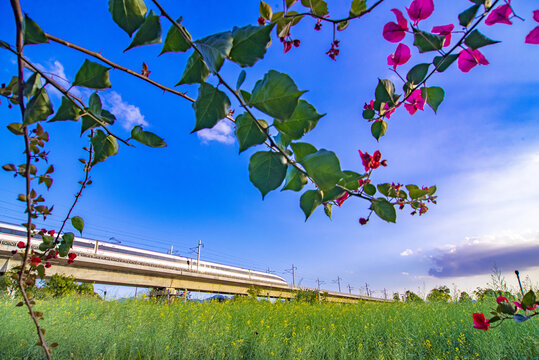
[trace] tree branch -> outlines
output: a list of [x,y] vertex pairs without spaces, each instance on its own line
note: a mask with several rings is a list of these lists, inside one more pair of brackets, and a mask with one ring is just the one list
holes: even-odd
[[[31,188],[30,167],[32,158],[31,155],[30,143],[27,126],[23,126],[23,132],[25,144],[26,165],[25,172],[27,216],[27,241],[22,264],[18,281],[18,285],[30,315],[35,325],[38,335],[41,347],[42,347],[48,360],[51,359],[50,351],[43,335],[39,322],[33,309],[25,289],[24,281],[26,265],[31,250],[32,228],[32,223],[31,198],[30,196]],[[16,42],[18,57],[18,100],[24,124],[25,107],[24,102],[24,76],[23,72],[24,68],[23,61],[23,31],[22,27],[23,17],[21,7],[18,0],[11,0],[11,4],[13,11],[16,24]]]
[[379,0],[369,8],[366,10],[357,15],[346,17],[348,18],[336,19],[332,19],[326,18],[322,16],[317,15],[310,12],[295,14],[290,15],[285,13],[284,17],[287,18],[294,18],[299,17],[308,16],[328,22],[335,24],[351,20],[358,18],[360,18],[369,13],[384,1],[385,0]]

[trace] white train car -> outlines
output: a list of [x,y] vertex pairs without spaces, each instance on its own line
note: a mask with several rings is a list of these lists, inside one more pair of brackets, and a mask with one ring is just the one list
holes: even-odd
[[[108,260],[132,263],[137,263],[143,265],[169,269],[245,280],[254,284],[277,285],[287,285],[286,280],[278,275],[216,263],[205,261],[199,262],[195,259],[122,245],[105,242],[104,241],[75,237],[72,251],[81,256],[96,258],[102,258]],[[27,242],[26,230],[23,226],[0,222],[0,245],[17,250],[17,243],[20,241]],[[41,242],[41,238],[37,238],[31,242],[35,242],[32,246],[35,250]]]

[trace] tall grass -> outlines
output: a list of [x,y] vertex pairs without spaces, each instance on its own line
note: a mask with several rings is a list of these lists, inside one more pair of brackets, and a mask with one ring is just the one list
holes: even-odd
[[[485,332],[472,328],[471,313],[481,311],[487,314],[492,304],[383,304],[365,303],[354,305],[327,303],[277,303],[246,301],[219,303],[181,302],[169,305],[142,300],[106,301],[90,298],[67,298],[38,301],[36,308],[45,313],[46,338],[50,342],[59,342],[53,356],[60,359],[311,359],[539,359],[539,328],[536,319],[523,324],[505,323],[499,328]],[[35,346],[36,338],[31,321],[23,307],[16,307],[12,300],[0,300],[0,359],[43,359],[40,349]]]

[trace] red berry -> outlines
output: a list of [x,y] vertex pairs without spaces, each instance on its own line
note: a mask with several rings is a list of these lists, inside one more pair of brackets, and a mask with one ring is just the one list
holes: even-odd
[[69,264],[73,264],[74,261],[72,260],[68,260],[67,263]]
[[301,42],[299,39],[295,39],[294,41],[293,39],[293,44],[295,47],[299,47]]
[[266,24],[266,19],[262,17],[259,17],[258,20],[257,19],[259,25],[262,26]]
[[70,260],[73,260],[78,256],[74,253],[70,253],[69,252],[68,257]]
[[12,104],[8,104],[8,109],[12,109]]
[[366,225],[368,221],[368,220],[364,218],[360,218],[359,221],[360,224],[362,225]]
[[48,234],[52,236],[54,236],[55,232],[54,230],[50,230],[49,232],[48,230]]
[[13,255],[17,254],[17,250],[13,250],[11,251],[12,255]]
[[23,241],[19,241],[17,245],[18,248],[21,249],[25,248],[26,246],[26,245]]

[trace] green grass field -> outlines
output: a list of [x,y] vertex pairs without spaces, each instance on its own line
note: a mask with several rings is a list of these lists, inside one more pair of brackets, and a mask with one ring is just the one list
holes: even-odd
[[[505,322],[501,327],[485,332],[472,328],[472,312],[484,311],[486,315],[493,304],[382,304],[366,303],[355,305],[324,303],[270,303],[266,301],[241,301],[221,303],[180,302],[169,305],[142,300],[104,301],[93,298],[66,297],[68,298],[37,301],[36,309],[45,313],[44,325],[47,341],[60,343],[54,351],[55,359],[386,359],[539,359],[539,323],[535,319],[522,324]],[[34,345],[37,339],[33,325],[24,307],[15,307],[14,300],[0,300],[0,359],[43,359],[41,349]]]

